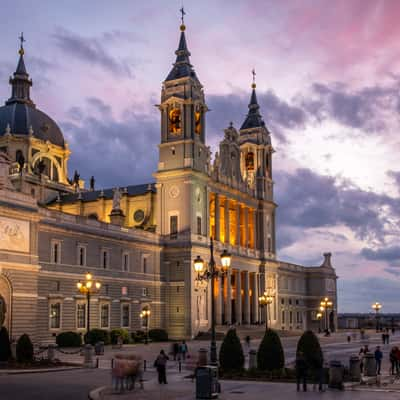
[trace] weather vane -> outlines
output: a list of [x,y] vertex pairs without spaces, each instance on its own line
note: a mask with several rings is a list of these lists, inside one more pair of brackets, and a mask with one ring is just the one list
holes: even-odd
[[256,72],[254,68],[253,68],[252,72],[253,78],[253,84],[255,84],[255,82]]
[[20,44],[20,48],[19,52],[22,56],[24,53],[23,43],[26,41],[23,35],[23,33],[22,31],[20,37],[19,35]]
[[183,4],[180,10],[181,14],[181,16],[182,26],[184,23],[184,17],[186,14],[184,10]]

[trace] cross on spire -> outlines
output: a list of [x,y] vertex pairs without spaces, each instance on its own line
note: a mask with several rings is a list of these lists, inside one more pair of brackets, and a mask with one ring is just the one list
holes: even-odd
[[19,54],[21,55],[25,54],[24,53],[23,43],[26,41],[24,37],[23,32],[20,33],[22,34],[18,37],[20,41],[20,47]]
[[254,68],[253,68],[252,72],[253,80],[252,86],[254,89],[256,85],[255,82],[256,72]]
[[183,26],[184,24],[184,17],[186,14],[184,10],[183,4],[180,10],[181,16],[181,22]]

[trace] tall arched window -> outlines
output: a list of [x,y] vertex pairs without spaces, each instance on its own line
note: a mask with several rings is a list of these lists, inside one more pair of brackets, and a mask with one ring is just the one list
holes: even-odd
[[252,152],[248,152],[245,159],[246,165],[246,169],[249,171],[253,171],[254,169],[254,153]]
[[174,108],[170,111],[169,115],[170,129],[169,129],[171,133],[176,134],[180,134],[181,132],[181,112],[179,108]]

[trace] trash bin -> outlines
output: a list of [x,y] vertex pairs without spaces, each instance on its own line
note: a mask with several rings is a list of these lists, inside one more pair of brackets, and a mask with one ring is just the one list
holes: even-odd
[[375,358],[373,353],[366,353],[364,356],[364,376],[371,377],[376,376],[376,363]]
[[329,387],[338,389],[343,390],[344,386],[343,387],[344,369],[340,361],[338,361],[332,360],[329,365]]
[[196,399],[214,399],[218,397],[219,388],[218,375],[218,367],[206,365],[207,366],[201,366],[196,369]]
[[349,373],[351,381],[355,382],[359,382],[361,379],[360,358],[356,355],[354,355],[350,357],[349,366]]
[[103,355],[104,355],[104,342],[102,341],[100,341],[96,343],[94,347],[95,353],[96,356]]

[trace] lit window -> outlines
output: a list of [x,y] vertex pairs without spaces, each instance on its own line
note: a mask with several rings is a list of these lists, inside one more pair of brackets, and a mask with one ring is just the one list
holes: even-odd
[[57,303],[51,303],[50,306],[50,329],[60,329],[61,327],[61,305],[58,301]]
[[109,328],[110,312],[110,305],[106,303],[102,304],[101,303],[100,316],[100,324],[101,328]]
[[129,319],[130,313],[130,305],[128,304],[123,304],[121,308],[121,326],[124,327],[129,327],[129,323],[130,317]]
[[77,304],[76,313],[76,320],[77,328],[80,329],[84,329],[86,326],[86,304],[84,303],[79,303]]
[[121,295],[123,296],[127,296],[128,294],[128,287],[124,286],[121,288]]

